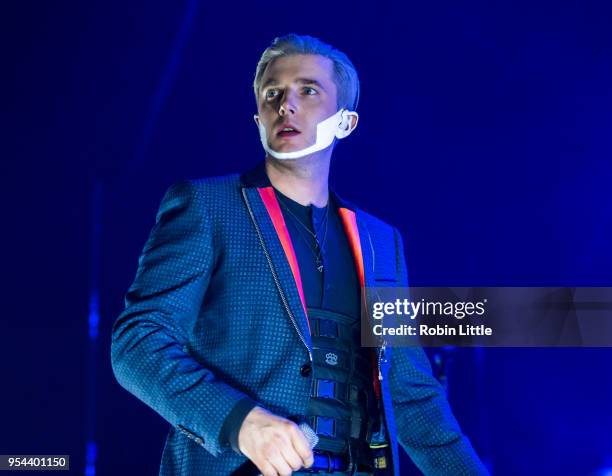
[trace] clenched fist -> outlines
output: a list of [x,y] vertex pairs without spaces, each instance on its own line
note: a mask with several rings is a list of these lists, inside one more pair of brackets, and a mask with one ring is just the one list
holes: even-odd
[[276,415],[260,407],[256,406],[250,411],[240,427],[238,438],[238,444],[240,451],[254,463],[264,476],[290,476],[293,472],[305,467],[310,467],[313,463],[313,453],[305,436],[294,422]]

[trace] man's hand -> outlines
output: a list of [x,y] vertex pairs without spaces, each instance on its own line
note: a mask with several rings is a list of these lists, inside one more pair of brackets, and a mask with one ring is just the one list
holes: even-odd
[[294,422],[273,414],[262,408],[255,406],[247,415],[240,428],[238,436],[238,444],[240,451],[254,463],[264,476],[290,476],[293,472],[305,467],[310,467],[313,463],[313,453],[304,434]]

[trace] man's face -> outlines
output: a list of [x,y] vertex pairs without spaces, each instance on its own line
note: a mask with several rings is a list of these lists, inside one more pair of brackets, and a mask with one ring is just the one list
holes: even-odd
[[[333,64],[330,59],[317,55],[292,55],[275,59],[267,67],[262,78],[259,92],[258,105],[259,122],[266,128],[269,147],[278,152],[290,152],[303,149],[314,144],[316,140],[316,125],[337,112],[337,95],[336,86],[333,80]],[[283,130],[288,128],[294,131]]]

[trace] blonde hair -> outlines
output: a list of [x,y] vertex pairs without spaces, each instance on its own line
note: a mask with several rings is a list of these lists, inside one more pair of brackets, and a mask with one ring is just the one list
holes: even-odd
[[284,36],[275,38],[271,45],[264,51],[257,65],[253,85],[256,100],[259,100],[259,89],[263,75],[268,65],[276,58],[299,54],[306,54],[319,55],[330,59],[333,64],[334,80],[337,90],[337,107],[356,111],[359,99],[360,88],[358,76],[354,66],[347,56],[342,52],[314,37],[306,35],[299,35],[292,33]]

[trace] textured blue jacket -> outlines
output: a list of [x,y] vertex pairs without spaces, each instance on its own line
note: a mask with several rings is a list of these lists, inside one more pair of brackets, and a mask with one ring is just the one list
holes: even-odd
[[[114,324],[112,338],[112,367],[119,383],[171,423],[162,458],[160,475],[238,475],[248,460],[224,444],[220,435],[225,420],[232,410],[250,400],[277,414],[286,417],[305,414],[311,391],[312,375],[303,376],[300,369],[311,361],[312,351],[307,318],[287,253],[263,198],[265,189],[259,181],[263,164],[245,176],[234,175],[181,182],[170,187],[161,203],[156,221],[140,257],[136,277],[125,297],[126,307]],[[442,388],[433,377],[428,360],[421,348],[377,349],[385,416],[392,439],[393,459],[396,476],[399,472],[398,441],[425,475],[476,475],[487,474],[451,412]],[[346,226],[353,224],[352,246],[361,247],[362,263],[356,263],[366,286],[408,285],[402,241],[397,230],[338,198]]]

